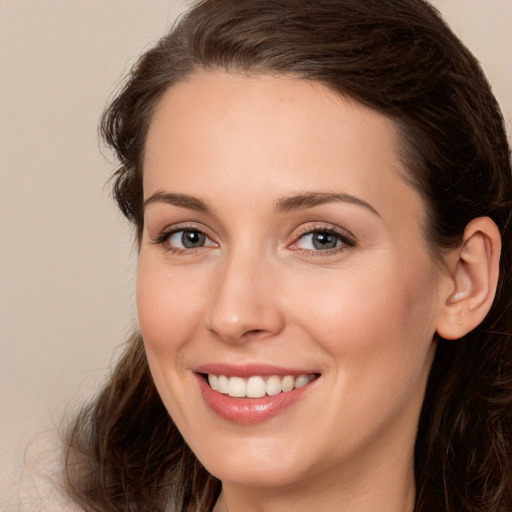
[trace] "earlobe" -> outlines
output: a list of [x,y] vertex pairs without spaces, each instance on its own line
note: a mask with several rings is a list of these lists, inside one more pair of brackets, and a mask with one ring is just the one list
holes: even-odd
[[437,332],[443,339],[456,339],[460,338],[478,326],[484,319],[491,307],[496,291],[499,272],[499,262],[501,247],[501,239],[498,227],[489,217],[479,217],[471,221],[466,227],[461,246],[451,254],[451,260],[449,264],[449,278],[451,283],[446,296],[442,298],[441,311],[438,319]]

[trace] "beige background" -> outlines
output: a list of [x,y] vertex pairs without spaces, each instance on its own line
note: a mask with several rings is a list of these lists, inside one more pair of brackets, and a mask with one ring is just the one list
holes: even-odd
[[[64,406],[90,393],[105,374],[114,352],[135,323],[134,296],[135,256],[131,248],[130,230],[114,209],[106,182],[114,163],[101,155],[96,133],[97,121],[108,97],[137,54],[166,30],[176,14],[190,2],[177,0],[0,0],[0,322],[2,336],[0,358],[0,475],[14,466],[26,442],[37,432],[59,422]],[[512,32],[512,0],[436,0],[436,4],[453,27],[483,63],[510,124],[512,119]]]

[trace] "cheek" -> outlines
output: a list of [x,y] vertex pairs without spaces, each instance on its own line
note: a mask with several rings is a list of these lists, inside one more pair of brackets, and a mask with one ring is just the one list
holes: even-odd
[[335,368],[347,375],[363,377],[374,386],[376,380],[395,381],[398,386],[411,379],[421,370],[431,344],[435,330],[435,280],[430,262],[411,268],[399,261],[387,260],[383,257],[377,259],[379,266],[365,265],[337,275],[334,271],[332,279],[314,280],[302,283],[302,288],[309,290],[306,301],[303,294],[294,294],[297,298],[296,308],[304,313],[298,318],[304,329],[309,330],[318,344],[336,361]]
[[141,254],[138,265],[136,293],[137,309],[140,328],[148,351],[153,351],[159,354],[172,353],[178,350],[183,343],[192,337],[201,324],[199,316],[202,307],[200,298],[205,296],[200,284],[205,281],[190,276],[186,269],[175,272]]
[[410,424],[415,423],[420,410],[435,348],[432,341],[435,330],[434,313],[434,302],[429,293],[432,286],[427,277],[422,280],[409,275],[383,272],[366,267],[366,279],[361,279],[361,274],[346,274],[343,279],[328,286],[310,286],[309,300],[301,305],[303,312],[302,329],[308,331],[315,342],[329,356],[331,363],[328,367],[331,396],[341,405],[321,414],[329,416],[326,424],[331,426],[331,431],[336,432],[340,424],[345,425],[348,445],[357,447],[362,439],[369,440],[395,423]]
[[176,271],[150,255],[145,254],[141,251],[138,264],[136,294],[138,319],[144,343],[146,354],[153,380],[166,407],[180,429],[184,428],[183,418],[187,417],[188,403],[187,388],[182,386],[182,380],[190,378],[184,358],[184,349],[190,341],[196,337],[196,332],[201,326],[199,311],[202,307],[199,300],[202,294],[198,287],[199,280],[192,281],[186,269]]

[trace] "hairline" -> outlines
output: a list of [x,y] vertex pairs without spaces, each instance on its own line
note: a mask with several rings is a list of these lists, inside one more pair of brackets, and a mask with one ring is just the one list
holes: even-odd
[[360,104],[377,112],[389,119],[395,128],[396,140],[396,152],[399,163],[404,172],[397,172],[398,177],[419,195],[423,208],[421,228],[425,242],[433,261],[438,269],[445,269],[443,256],[450,247],[444,249],[436,240],[432,229],[433,221],[431,207],[418,178],[415,174],[413,167],[422,164],[411,142],[408,128],[405,120],[388,112],[384,109],[363,101],[354,95],[333,86],[329,81],[318,78],[304,76],[297,72],[278,71],[271,68],[260,65],[245,67],[233,65],[229,66],[207,65],[196,63],[191,63],[190,68],[183,72],[154,95],[149,113],[144,121],[143,127],[145,131],[138,162],[141,184],[141,191],[140,204],[141,214],[140,225],[136,221],[137,243],[140,248],[144,216],[143,176],[144,172],[144,159],[148,133],[156,113],[163,100],[164,96],[176,86],[182,83],[189,83],[202,77],[226,74],[243,78],[249,78],[268,77],[280,79],[293,79],[320,85],[344,100]]

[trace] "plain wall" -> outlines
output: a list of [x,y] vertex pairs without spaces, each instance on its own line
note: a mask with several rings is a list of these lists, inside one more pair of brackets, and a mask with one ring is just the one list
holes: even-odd
[[[105,375],[115,348],[123,342],[135,324],[134,291],[135,254],[132,249],[131,230],[121,218],[110,199],[107,180],[115,164],[107,151],[102,156],[97,138],[97,122],[109,95],[140,51],[158,38],[170,25],[177,13],[191,3],[183,0],[0,0],[0,323],[2,336],[0,358],[0,474],[13,468],[32,434],[59,422],[65,405],[91,393]],[[512,31],[512,0],[436,0],[436,4],[454,29],[483,63],[510,125],[512,121]]]

